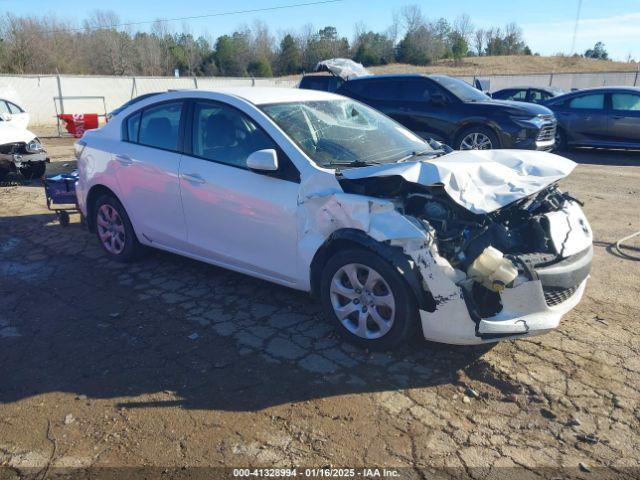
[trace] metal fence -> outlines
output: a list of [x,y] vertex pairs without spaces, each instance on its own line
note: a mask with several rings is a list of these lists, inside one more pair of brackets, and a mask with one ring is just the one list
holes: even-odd
[[[0,75],[0,96],[17,102],[27,110],[31,117],[31,126],[48,126],[56,124],[56,110],[61,113],[104,113],[103,98],[108,112],[132,98],[143,93],[176,89],[211,89],[235,86],[295,87],[300,79],[265,78],[197,77],[190,78],[158,77],[79,76],[63,75],[30,75],[16,76]],[[555,86],[565,89],[617,85],[640,86],[639,72],[604,72],[602,73],[578,73],[478,76],[478,78],[489,79],[491,91],[511,86]],[[474,81],[474,76],[459,76],[470,84]]]

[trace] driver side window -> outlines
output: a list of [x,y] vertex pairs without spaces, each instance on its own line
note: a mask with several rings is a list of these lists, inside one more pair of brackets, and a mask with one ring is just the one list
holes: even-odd
[[246,168],[246,160],[249,155],[257,150],[277,148],[272,139],[248,117],[235,109],[221,104],[206,102],[196,102],[194,108],[192,141],[193,155],[209,160],[241,168]]

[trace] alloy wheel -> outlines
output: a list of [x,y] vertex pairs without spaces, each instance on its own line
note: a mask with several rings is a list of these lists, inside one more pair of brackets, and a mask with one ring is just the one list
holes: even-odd
[[461,150],[489,150],[493,148],[491,140],[488,136],[483,133],[479,132],[472,132],[465,136],[462,140],[460,147]]
[[330,286],[331,303],[335,314],[343,326],[351,333],[361,338],[369,340],[383,337],[393,326],[395,314],[395,298],[388,284],[378,272],[370,267],[361,264],[351,263],[343,266],[333,275]]
[[96,224],[100,240],[104,248],[112,254],[117,255],[121,254],[125,247],[126,234],[124,224],[120,215],[114,207],[108,204],[104,204],[99,207],[96,219]]

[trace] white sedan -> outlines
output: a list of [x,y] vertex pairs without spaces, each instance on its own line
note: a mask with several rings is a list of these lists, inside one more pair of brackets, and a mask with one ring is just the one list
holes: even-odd
[[0,122],[6,122],[18,127],[25,129],[28,128],[30,118],[28,113],[23,108],[13,101],[0,98]]
[[548,153],[508,150],[454,152],[423,140],[384,115],[356,101],[328,93],[310,90],[249,88],[218,91],[182,91],[159,94],[129,106],[100,129],[88,132],[76,145],[79,174],[77,193],[79,206],[107,255],[118,261],[132,261],[144,246],[159,248],[317,295],[327,316],[347,339],[369,348],[390,348],[420,332],[426,339],[453,344],[476,344],[543,333],[557,327],[561,317],[578,303],[583,293],[592,261],[592,232],[577,200],[558,190],[556,183],[574,169],[574,162]]

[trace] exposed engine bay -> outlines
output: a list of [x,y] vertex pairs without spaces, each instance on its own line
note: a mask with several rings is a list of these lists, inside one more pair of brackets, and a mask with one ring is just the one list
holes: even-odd
[[439,253],[460,275],[460,284],[468,293],[481,317],[493,316],[501,310],[499,291],[514,285],[518,277],[536,281],[536,267],[555,264],[565,257],[563,239],[559,239],[551,233],[550,215],[580,202],[567,193],[560,192],[556,182],[534,194],[527,196],[489,213],[474,213],[453,201],[441,185],[421,185],[409,182],[400,176],[389,176],[352,179],[338,179],[345,192],[387,199],[393,202],[397,210],[421,223],[430,232]]

